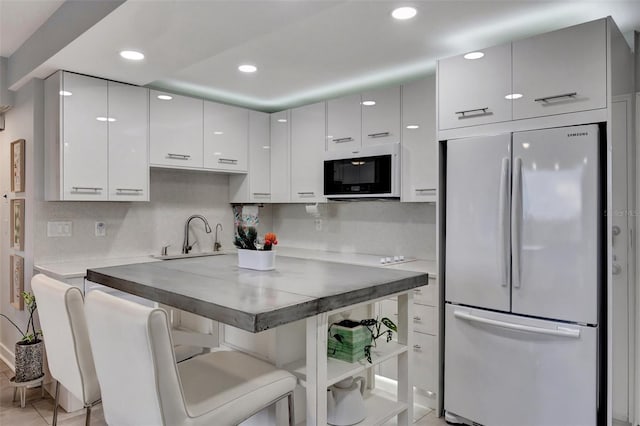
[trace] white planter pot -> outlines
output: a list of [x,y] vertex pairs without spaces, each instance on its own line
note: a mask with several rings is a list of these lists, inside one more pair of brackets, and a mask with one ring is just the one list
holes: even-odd
[[238,266],[241,268],[264,271],[275,269],[275,262],[276,252],[272,250],[268,251],[238,249]]

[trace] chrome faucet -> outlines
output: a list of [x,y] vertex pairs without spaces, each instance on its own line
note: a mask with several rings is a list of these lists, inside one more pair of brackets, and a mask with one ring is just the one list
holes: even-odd
[[215,229],[214,247],[213,248],[214,251],[220,251],[221,247],[221,243],[218,240],[218,228],[220,228],[220,231],[223,231],[223,228],[221,224],[219,223],[217,223]]
[[196,219],[201,219],[205,225],[205,229],[206,233],[211,233],[212,231],[210,227],[208,222],[204,216],[200,215],[191,215],[187,220],[185,224],[184,236],[184,240],[182,250],[182,254],[188,254],[189,252],[197,242],[197,241],[190,245],[189,244],[189,227],[191,220]]

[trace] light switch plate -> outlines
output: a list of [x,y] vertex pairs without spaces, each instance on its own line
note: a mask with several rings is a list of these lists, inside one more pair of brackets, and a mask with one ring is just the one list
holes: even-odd
[[72,237],[72,221],[48,221],[47,224],[47,237]]

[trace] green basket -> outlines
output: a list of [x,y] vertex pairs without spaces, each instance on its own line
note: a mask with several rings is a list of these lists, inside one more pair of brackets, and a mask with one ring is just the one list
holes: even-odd
[[370,345],[372,339],[371,332],[365,327],[361,325],[352,328],[340,326],[335,324],[331,326],[328,341],[328,347],[327,356],[333,358],[352,363],[356,362],[365,357],[365,346]]

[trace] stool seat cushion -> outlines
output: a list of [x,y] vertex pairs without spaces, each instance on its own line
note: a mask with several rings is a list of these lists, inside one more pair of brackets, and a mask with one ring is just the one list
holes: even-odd
[[254,412],[269,405],[278,397],[293,390],[297,384],[294,376],[267,363],[240,352],[221,351],[199,356],[178,364],[178,368],[188,415],[194,417],[203,416],[215,406],[215,419],[218,424],[236,424],[246,418],[247,413]]

